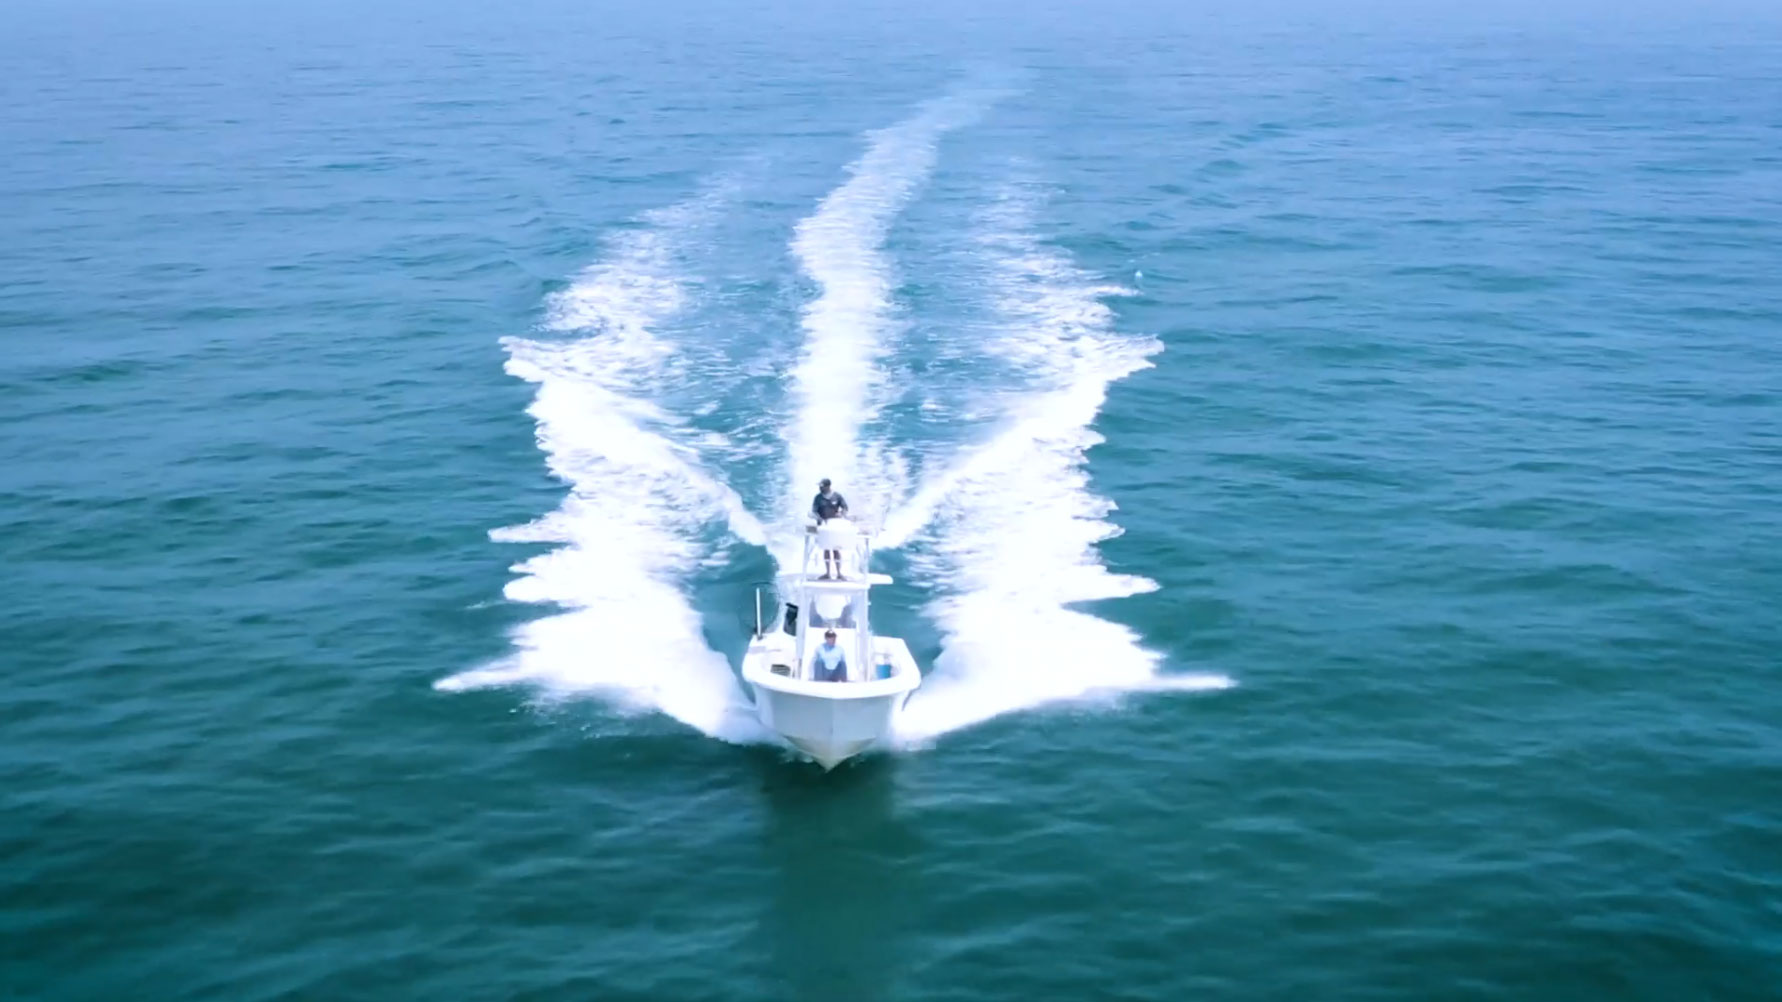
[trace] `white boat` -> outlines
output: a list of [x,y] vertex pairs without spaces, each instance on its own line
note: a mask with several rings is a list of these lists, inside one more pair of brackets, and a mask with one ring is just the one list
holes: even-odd
[[[869,621],[871,587],[892,583],[888,575],[870,573],[871,535],[846,519],[832,519],[822,524],[806,526],[800,569],[777,577],[778,614],[767,624],[761,620],[761,595],[757,592],[756,629],[741,664],[762,723],[827,769],[886,740],[900,709],[921,682],[921,673],[903,639],[873,634]],[[820,681],[818,649],[831,629],[842,652],[843,678],[833,681]],[[839,575],[811,574],[824,566],[822,551],[840,551],[842,558]]]

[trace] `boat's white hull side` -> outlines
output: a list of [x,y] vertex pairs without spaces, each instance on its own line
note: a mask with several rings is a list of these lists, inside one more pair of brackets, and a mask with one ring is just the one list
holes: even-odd
[[876,697],[840,700],[779,691],[757,684],[754,693],[761,720],[790,743],[828,769],[882,741],[891,731],[894,716],[905,694],[899,693]]

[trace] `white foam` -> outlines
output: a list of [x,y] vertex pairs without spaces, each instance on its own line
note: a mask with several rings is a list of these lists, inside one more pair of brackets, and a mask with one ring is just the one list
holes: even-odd
[[895,450],[861,441],[861,428],[874,418],[885,401],[881,363],[895,324],[891,312],[892,269],[882,249],[889,225],[933,170],[938,140],[946,133],[971,122],[1006,92],[978,87],[924,103],[913,116],[893,126],[868,133],[866,152],[847,168],[847,180],[821,200],[815,212],[797,225],[791,247],[805,273],[819,285],[819,294],[803,311],[805,340],[801,355],[790,371],[794,416],[784,433],[788,445],[789,511],[801,515],[819,477],[833,477],[856,510],[881,510],[902,482],[902,464]]
[[1028,233],[1026,204],[1012,199],[989,216],[982,245],[993,260],[997,307],[1007,324],[991,351],[1009,361],[1015,388],[1002,391],[1004,419],[991,437],[965,449],[953,463],[929,477],[887,521],[880,545],[896,547],[920,538],[929,545],[911,555],[912,564],[945,592],[927,607],[943,633],[943,653],[899,720],[899,738],[915,744],[998,715],[1062,700],[1095,699],[1137,690],[1223,688],[1232,681],[1216,674],[1163,675],[1159,659],[1131,629],[1074,607],[1082,603],[1131,596],[1157,587],[1150,579],[1108,571],[1096,545],[1120,532],[1106,517],[1114,506],[1089,488],[1085,453],[1102,439],[1091,428],[1112,383],[1151,364],[1147,358],[1162,347],[1154,338],[1119,333],[1104,299],[1126,291],[1097,282]]
[[513,654],[496,664],[458,674],[436,683],[443,691],[525,683],[553,696],[596,691],[623,709],[663,712],[708,734],[731,740],[753,740],[760,732],[724,657],[708,648],[683,583],[716,547],[710,527],[721,522],[738,538],[761,544],[766,535],[735,493],[702,468],[694,436],[646,396],[677,374],[674,348],[652,329],[682,306],[683,285],[675,279],[670,240],[694,212],[685,207],[649,217],[649,227],[615,240],[610,255],[549,302],[547,328],[559,338],[506,338],[507,372],[538,387],[528,412],[536,419],[538,442],[551,472],[570,487],[559,509],[533,522],[490,532],[496,541],[553,544],[556,548],[520,562],[505,592],[512,601],[553,605],[565,610],[517,628]]

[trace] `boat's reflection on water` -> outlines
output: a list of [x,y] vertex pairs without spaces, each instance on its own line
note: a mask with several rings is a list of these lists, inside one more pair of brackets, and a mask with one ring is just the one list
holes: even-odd
[[899,996],[897,980],[905,965],[924,887],[917,866],[923,843],[913,827],[901,820],[897,808],[896,759],[882,754],[866,756],[826,774],[812,765],[764,764],[762,782],[766,811],[764,856],[778,863],[771,904],[761,928],[770,969],[766,972],[778,998],[871,1001]]

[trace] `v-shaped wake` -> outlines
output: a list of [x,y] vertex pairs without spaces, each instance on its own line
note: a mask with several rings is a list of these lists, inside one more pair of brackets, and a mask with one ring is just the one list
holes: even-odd
[[[1107,571],[1096,544],[1119,531],[1107,518],[1113,506],[1090,489],[1085,453],[1099,438],[1092,429],[1110,384],[1150,364],[1156,340],[1118,332],[1106,300],[1124,291],[1098,281],[1031,234],[1037,202],[1014,188],[978,216],[972,236],[987,307],[999,319],[991,341],[958,348],[1004,361],[1002,378],[983,385],[972,409],[1000,414],[995,433],[946,454],[866,431],[893,394],[885,366],[897,352],[894,265],[884,250],[888,228],[933,172],[943,136],[982,115],[1003,94],[981,87],[928,102],[899,124],[866,135],[866,151],[794,231],[789,249],[818,292],[801,313],[801,341],[784,368],[790,416],[779,429],[785,464],[779,496],[762,499],[786,547],[818,476],[848,484],[856,507],[885,512],[880,547],[908,547],[911,566],[934,595],[926,610],[942,634],[942,650],[929,680],[905,709],[898,736],[911,744],[1015,710],[1127,690],[1227,687],[1224,675],[1167,675],[1133,629],[1077,609],[1078,604],[1151,590],[1154,582]],[[569,488],[558,510],[530,524],[494,531],[493,539],[554,546],[516,565],[506,596],[560,610],[516,629],[509,658],[439,681],[441,690],[522,684],[547,694],[597,693],[619,708],[659,711],[714,737],[740,742],[762,738],[726,656],[708,647],[690,595],[690,570],[732,545],[775,542],[660,402],[667,387],[697,394],[699,374],[677,369],[677,345],[658,330],[682,308],[687,280],[681,246],[725,200],[710,196],[644,218],[644,226],[615,240],[608,255],[552,301],[541,336],[507,339],[508,372],[537,386],[531,412],[548,468]]]

